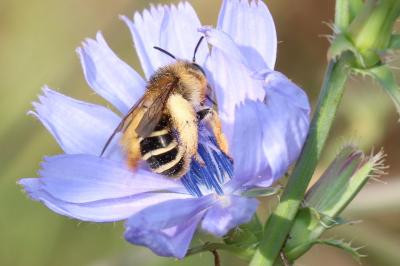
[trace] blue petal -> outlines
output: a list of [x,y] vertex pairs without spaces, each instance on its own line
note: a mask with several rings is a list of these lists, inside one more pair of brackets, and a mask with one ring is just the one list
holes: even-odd
[[272,72],[266,76],[265,83],[266,97],[263,102],[257,101],[248,101],[236,109],[236,117],[234,133],[233,154],[235,161],[235,176],[236,182],[238,181],[254,185],[268,186],[283,175],[288,168],[298,157],[308,131],[310,108],[306,95],[301,89],[289,80],[282,74],[278,72]]
[[270,175],[270,167],[267,158],[266,159],[268,150],[265,150],[263,146],[264,139],[268,129],[264,120],[268,119],[265,105],[260,102],[248,101],[237,108],[237,112],[234,130],[234,137],[232,147],[232,155],[234,159],[234,177],[233,182],[240,182],[241,185],[255,178],[267,178],[268,182],[267,186],[271,185],[274,182]]
[[[39,102],[33,103],[36,112],[29,112],[37,117],[53,136],[64,151],[66,153],[72,154],[85,153],[99,155],[104,144],[119,122],[120,118],[107,108],[97,105],[75,100],[45,87],[43,90],[43,95],[39,97]],[[121,159],[122,155],[117,152],[116,157]]]
[[[133,21],[126,17],[122,17],[128,26],[131,32],[139,58],[146,76],[148,78],[160,67],[175,61],[172,58],[154,49],[153,46],[158,46],[168,51],[177,57],[177,58],[191,60],[193,56],[194,49],[201,35],[197,30],[200,26],[200,22],[192,6],[187,2],[182,2],[177,5],[151,7],[150,10],[144,10],[142,14],[135,13]],[[208,53],[208,49],[207,45],[203,44],[199,48],[196,58],[198,63],[202,66]]]
[[252,71],[246,66],[244,58],[236,44],[228,35],[221,31],[207,27],[204,27],[200,30],[205,34],[208,41],[213,47],[211,55],[207,63],[208,68],[212,74],[211,78],[213,83],[213,87],[218,101],[218,113],[221,119],[223,126],[223,130],[228,140],[229,146],[232,147],[233,129],[236,112],[235,113],[236,106],[243,104],[246,99],[261,100],[265,97],[265,92],[263,88],[263,81],[252,77]]
[[297,86],[280,73],[268,70],[252,71],[243,61],[243,56],[232,39],[222,31],[204,27],[200,30],[206,35],[208,41],[213,47],[210,59],[208,63],[213,75],[214,86],[218,102],[219,114],[223,123],[223,130],[227,137],[232,156],[234,160],[235,176],[231,183],[247,183],[268,186],[283,174],[298,156],[308,130],[310,107],[305,93]]
[[272,178],[275,180],[283,175],[291,164],[296,161],[299,156],[309,129],[310,117],[311,108],[307,97],[304,91],[281,73],[275,71],[267,75],[265,81],[267,114],[265,115],[270,118],[265,121],[269,126],[263,144],[267,152],[267,158],[270,166]]
[[168,201],[145,209],[129,218],[126,227],[125,238],[130,242],[134,244],[146,246],[160,256],[171,256],[179,258],[183,258],[185,255],[189,246],[198,223],[200,222],[205,210],[214,203],[214,199],[211,194],[210,196],[200,198]]
[[221,237],[237,226],[250,221],[256,210],[259,204],[258,200],[237,196],[222,196],[220,200],[209,209],[204,217],[201,225],[203,230],[214,235]]
[[91,155],[85,155],[60,155],[46,158],[41,165],[42,169],[39,171],[40,181],[44,190],[58,199],[69,202],[78,203],[108,199],[125,197],[144,192],[165,191],[185,192],[185,191],[180,181],[166,178],[143,169],[139,169],[135,171],[128,169],[124,162],[117,162],[112,160]]
[[97,33],[96,40],[88,39],[83,43],[83,47],[76,49],[80,57],[85,77],[91,88],[115,106],[121,113],[125,114],[144,93],[145,83],[138,73],[137,73],[129,66],[124,62],[118,58],[115,54],[109,47],[105,41],[101,33]]
[[282,100],[286,100],[289,105],[299,109],[303,113],[309,115],[311,111],[311,107],[307,96],[305,92],[298,86],[290,80],[283,74],[277,71],[273,71],[264,73],[264,88],[266,92],[266,101],[268,106],[268,99],[279,96]]
[[247,60],[248,64],[255,70],[259,70],[267,68],[273,69],[275,64],[277,51],[277,39],[275,27],[273,19],[266,5],[261,1],[254,1],[224,0],[219,16],[218,23],[218,28],[230,35],[236,43]]
[[188,195],[175,193],[145,193],[119,198],[114,198],[82,203],[74,203],[63,201],[48,193],[39,178],[26,178],[20,180],[19,183],[24,186],[24,188],[30,197],[34,200],[40,201],[53,211],[59,214],[84,221],[99,222],[112,222],[126,219],[132,215],[150,206],[166,201],[178,199],[183,199],[192,197]]

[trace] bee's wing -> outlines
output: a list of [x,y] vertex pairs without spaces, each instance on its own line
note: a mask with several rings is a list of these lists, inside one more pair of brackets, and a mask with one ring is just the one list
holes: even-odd
[[135,104],[128,112],[124,118],[123,116],[123,118],[117,127],[110,136],[107,140],[101,152],[100,156],[102,156],[114,137],[119,132],[123,132],[126,130],[133,120],[135,116],[138,112],[139,108],[143,106],[145,95],[135,103]]
[[164,108],[169,96],[173,90],[177,85],[177,80],[173,81],[175,82],[171,82],[160,91],[162,92],[158,94],[153,101],[150,101],[149,97],[146,97],[146,94],[140,99],[137,102],[128,112],[111,135],[105,144],[100,155],[102,156],[114,137],[119,132],[125,132],[128,127],[139,113],[139,109],[143,108],[147,109],[140,120],[139,124],[135,130],[138,135],[144,138],[151,134],[161,118]]
[[173,82],[168,83],[162,90],[161,93],[157,96],[153,102],[148,108],[144,114],[136,129],[136,133],[140,136],[144,138],[149,136],[154,130],[161,118],[163,113],[164,108],[172,91],[176,88],[177,84],[177,79]]

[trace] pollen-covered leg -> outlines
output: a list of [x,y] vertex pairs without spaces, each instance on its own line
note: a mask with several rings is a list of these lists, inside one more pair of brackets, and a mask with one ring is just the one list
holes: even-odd
[[203,167],[206,165],[204,161],[198,152],[194,155],[194,156],[193,158]]
[[141,159],[140,148],[139,142],[135,140],[130,145],[127,152],[127,161],[129,168],[133,170],[137,168],[139,160]]
[[128,165],[132,170],[137,168],[140,158],[141,160],[140,143],[139,137],[137,134],[135,130],[140,120],[143,115],[144,110],[138,110],[129,126],[128,127],[125,131],[120,141],[120,143],[124,151],[127,155],[127,163]]
[[174,94],[169,97],[166,107],[171,115],[172,126],[176,131],[179,139],[180,145],[185,149],[185,153],[191,158],[197,153],[198,141],[198,126],[197,122],[196,113],[192,105],[179,94]]
[[[222,125],[219,117],[216,111],[210,108],[208,109],[204,109],[208,112],[206,114],[202,114],[204,119],[210,127],[216,139],[217,143],[219,147],[224,153],[228,155],[229,148],[228,147],[228,143],[222,131]],[[203,110],[199,112],[198,113],[205,111]]]

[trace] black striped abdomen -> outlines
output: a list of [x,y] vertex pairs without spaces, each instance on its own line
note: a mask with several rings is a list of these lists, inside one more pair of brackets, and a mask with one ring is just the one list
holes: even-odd
[[142,159],[146,161],[151,169],[156,173],[172,177],[180,177],[184,173],[185,163],[182,148],[178,145],[178,141],[171,131],[169,117],[164,115],[150,136],[149,136],[140,140],[140,150],[142,157]]

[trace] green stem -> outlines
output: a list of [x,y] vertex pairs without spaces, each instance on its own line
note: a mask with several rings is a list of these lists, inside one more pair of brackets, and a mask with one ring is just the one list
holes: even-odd
[[343,31],[347,28],[350,23],[350,10],[349,0],[338,0],[336,1],[335,10],[335,24],[337,28],[341,31]]
[[316,167],[329,132],[333,122],[344,91],[344,87],[348,74],[348,59],[347,55],[343,55],[335,62],[331,60],[328,66],[315,113],[312,119],[308,135],[301,154],[292,174],[289,178],[288,183],[284,191],[279,204],[266,223],[264,233],[263,239],[250,264],[252,266],[273,266],[283,246],[291,227],[308,185]]

